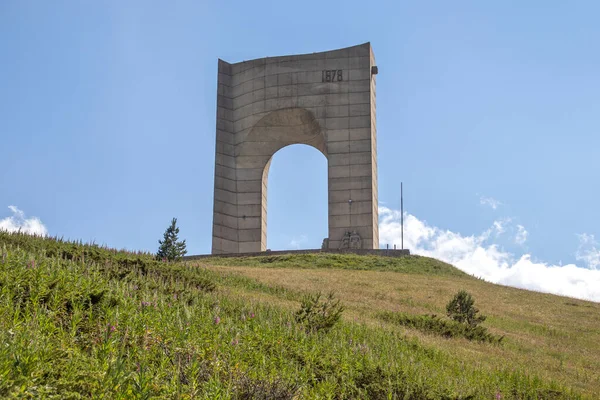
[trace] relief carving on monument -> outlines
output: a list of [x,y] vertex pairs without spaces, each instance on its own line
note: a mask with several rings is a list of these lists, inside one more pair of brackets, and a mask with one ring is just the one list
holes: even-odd
[[353,230],[350,236],[350,248],[353,249],[361,249],[362,247],[362,243],[360,235],[358,234],[356,230]]
[[341,241],[339,249],[362,249],[362,241],[360,236],[355,229],[352,231],[346,231]]

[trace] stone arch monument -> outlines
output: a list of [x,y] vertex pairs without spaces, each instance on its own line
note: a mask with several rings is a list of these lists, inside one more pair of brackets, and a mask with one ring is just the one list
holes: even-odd
[[378,216],[375,81],[377,70],[370,42],[360,45],[331,51],[301,55],[263,58],[232,64],[219,60],[218,71],[217,120],[212,254],[258,252],[266,250],[267,236],[267,180],[271,158],[280,148],[297,143],[310,145],[322,152],[328,161],[328,240],[324,240],[324,246],[331,249],[345,248],[351,235],[353,248],[375,249],[379,247]]

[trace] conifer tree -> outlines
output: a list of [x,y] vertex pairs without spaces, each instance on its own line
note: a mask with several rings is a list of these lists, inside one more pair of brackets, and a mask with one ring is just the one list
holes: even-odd
[[159,240],[159,248],[156,257],[159,260],[176,261],[187,253],[185,240],[181,241],[178,240],[179,229],[176,225],[177,219],[173,218],[170,225],[165,231],[163,240]]
[[474,306],[474,300],[470,294],[464,290],[460,290],[446,306],[447,314],[450,318],[460,323],[468,324],[471,327],[475,327],[486,320],[487,317],[483,315],[478,315],[479,309]]

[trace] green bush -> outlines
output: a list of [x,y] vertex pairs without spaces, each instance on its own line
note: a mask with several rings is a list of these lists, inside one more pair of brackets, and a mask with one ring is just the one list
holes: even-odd
[[466,324],[471,327],[475,327],[484,322],[487,317],[482,315],[477,315],[479,311],[474,305],[474,300],[470,294],[464,290],[460,290],[447,305],[446,308],[448,317],[460,323]]
[[384,321],[415,329],[430,334],[441,336],[447,338],[457,338],[461,337],[473,341],[487,342],[494,344],[499,344],[503,341],[503,336],[497,336],[489,333],[485,327],[479,326],[473,326],[450,320],[445,320],[434,314],[428,315],[412,315],[403,313],[387,312],[378,313],[378,317]]
[[232,397],[236,400],[291,400],[297,397],[297,393],[299,389],[297,384],[284,381],[280,379],[269,380],[261,379],[253,379],[248,377],[248,375],[243,375],[233,381],[234,392]]
[[296,322],[304,325],[307,331],[312,333],[319,332],[327,332],[340,320],[344,308],[340,303],[339,299],[335,299],[333,291],[331,292],[322,300],[322,293],[308,294],[303,297],[300,308],[295,315]]

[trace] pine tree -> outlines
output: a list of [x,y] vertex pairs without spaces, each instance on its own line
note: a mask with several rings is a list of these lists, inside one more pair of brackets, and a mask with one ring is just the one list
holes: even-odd
[[480,312],[474,305],[474,300],[470,294],[464,290],[460,290],[446,306],[447,314],[450,318],[460,323],[468,324],[470,327],[474,327],[485,321],[486,316],[482,315],[476,315]]
[[177,219],[173,218],[170,225],[165,231],[163,240],[159,240],[159,248],[156,257],[159,260],[176,261],[187,253],[185,240],[181,241],[178,240],[179,229],[176,225]]

